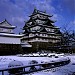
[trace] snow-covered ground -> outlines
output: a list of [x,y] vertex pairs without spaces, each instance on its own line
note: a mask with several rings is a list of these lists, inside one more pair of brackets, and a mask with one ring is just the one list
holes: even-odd
[[[75,59],[75,55],[71,55],[70,57],[68,54],[67,58],[68,56],[71,60],[71,63],[67,65],[54,68],[41,71],[42,72],[36,72],[30,75],[74,75],[75,75]],[[73,73],[74,73],[74,74],[73,74]]]
[[[17,61],[21,61],[23,64],[24,65],[29,65],[29,64],[32,60],[36,60],[39,64],[43,62],[44,63],[56,61],[57,63],[57,61],[66,60],[66,57],[69,57],[71,59],[71,63],[67,65],[54,68],[41,71],[32,73],[30,74],[26,74],[29,75],[71,75],[74,71],[75,73],[75,56],[73,55],[69,55],[65,56],[67,55],[63,56],[58,56],[57,54],[55,55],[59,57],[57,58],[53,57],[55,56],[51,57],[26,57],[25,55],[20,57],[18,56],[0,56],[0,69],[5,68],[7,68],[10,62],[15,61],[13,60]],[[4,75],[9,75],[7,73]],[[0,74],[1,75],[1,72]]]

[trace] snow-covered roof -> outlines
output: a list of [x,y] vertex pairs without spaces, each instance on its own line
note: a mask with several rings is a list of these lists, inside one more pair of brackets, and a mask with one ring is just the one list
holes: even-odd
[[39,11],[41,10],[34,9],[33,13],[31,13],[33,14],[28,17],[30,17],[36,14],[40,14],[50,17],[54,16],[53,15],[49,16],[51,15],[46,14],[46,10],[45,12],[43,11]]
[[17,27],[15,26],[1,26],[0,24],[0,28],[4,28],[13,29]]
[[23,47],[32,47],[32,45],[20,45]]
[[24,47],[31,47],[33,46],[28,43],[29,42],[27,42],[21,43],[21,46]]
[[2,36],[6,37],[4,36],[9,37],[22,37],[24,35],[14,34],[4,33],[0,33],[0,36]]
[[3,28],[8,28],[12,29],[16,28],[16,26],[12,26],[6,19],[4,21],[0,22],[0,27]]

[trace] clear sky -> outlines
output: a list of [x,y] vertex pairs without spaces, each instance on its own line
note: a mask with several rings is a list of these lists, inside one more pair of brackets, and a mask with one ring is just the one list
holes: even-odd
[[24,22],[25,21],[26,21],[30,18],[27,16],[31,15],[31,14],[33,11],[35,7],[39,10],[45,11],[48,13],[46,14],[53,15],[53,18],[51,19],[58,21],[54,24],[57,26],[61,28],[65,26],[67,24],[72,28],[70,29],[74,29],[75,31],[75,0],[0,0],[0,22],[4,20],[5,19],[7,19],[9,23],[11,23],[13,25],[17,26],[16,30],[14,31],[17,33],[21,32],[22,31],[21,28],[25,25]]

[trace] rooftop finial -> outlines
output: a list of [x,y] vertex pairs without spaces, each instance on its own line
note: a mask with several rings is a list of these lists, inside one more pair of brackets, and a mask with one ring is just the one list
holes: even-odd
[[43,12],[46,13],[46,10]]
[[34,7],[34,13],[38,12],[37,11],[36,7]]
[[6,19],[5,17],[5,21],[8,21]]
[[36,10],[36,7],[34,7],[34,10]]

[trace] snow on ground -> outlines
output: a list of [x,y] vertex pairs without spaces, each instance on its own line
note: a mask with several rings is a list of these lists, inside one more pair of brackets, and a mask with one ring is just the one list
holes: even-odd
[[75,75],[75,74],[73,74],[75,71],[75,55],[72,56],[66,56],[69,57],[71,59],[71,63],[67,65],[54,68],[41,71],[42,72],[36,72],[30,75],[73,75],[71,74]]
[[36,60],[39,64],[41,63],[45,63],[48,62],[46,63],[50,62],[49,63],[54,61],[57,62],[62,60],[66,60],[66,57],[57,57],[59,58],[51,57],[25,57],[13,56],[0,56],[0,68],[7,68],[9,63],[12,61],[17,60],[15,61],[20,61],[25,65],[29,65],[29,62],[33,60]]
[[[27,75],[71,75],[74,71],[75,73],[75,55],[73,55],[69,56],[71,55],[64,57],[53,58],[55,57],[26,57],[12,56],[0,56],[0,69],[3,68],[7,68],[10,62],[15,60],[20,61],[24,64],[22,65],[29,65],[29,62],[33,60],[35,60],[39,63],[44,62],[45,63],[46,62],[50,62],[57,61],[66,60],[66,57],[69,57],[71,59],[71,63],[67,65],[63,66],[50,69],[44,70],[39,72],[35,72],[30,74],[24,74]],[[9,74],[4,74],[7,75]],[[0,74],[1,75],[1,72]]]

